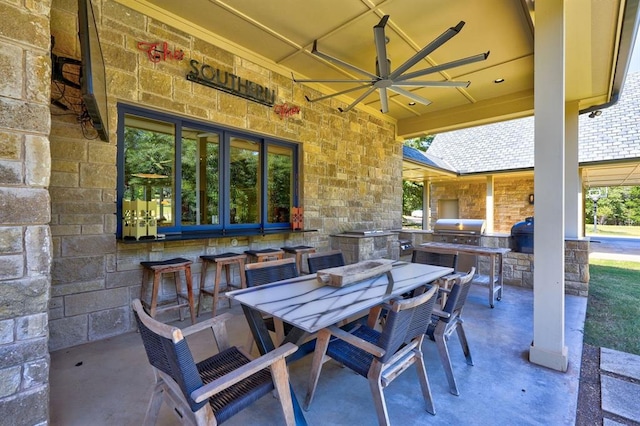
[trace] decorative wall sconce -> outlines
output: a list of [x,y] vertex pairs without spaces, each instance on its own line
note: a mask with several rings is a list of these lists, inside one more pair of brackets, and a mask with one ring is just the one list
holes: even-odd
[[534,203],[534,194],[532,193],[533,194],[529,194],[528,199],[529,204],[533,205]]

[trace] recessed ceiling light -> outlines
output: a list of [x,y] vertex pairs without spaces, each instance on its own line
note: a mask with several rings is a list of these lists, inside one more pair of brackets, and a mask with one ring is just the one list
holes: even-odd
[[504,78],[498,78],[494,80],[494,83],[498,84],[501,83],[505,81]]
[[417,105],[415,104],[417,103],[412,101],[407,104],[410,106],[412,106]]

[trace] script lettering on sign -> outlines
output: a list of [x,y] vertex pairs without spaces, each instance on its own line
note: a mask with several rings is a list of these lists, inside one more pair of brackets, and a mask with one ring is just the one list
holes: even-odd
[[184,60],[184,52],[178,49],[170,50],[167,42],[157,42],[153,43],[149,42],[138,42],[137,47],[146,53],[150,61],[156,63],[162,61],[166,61],[170,59],[177,60]]
[[274,111],[282,120],[286,117],[291,117],[300,114],[301,110],[300,107],[294,105],[290,105],[286,103],[274,105]]

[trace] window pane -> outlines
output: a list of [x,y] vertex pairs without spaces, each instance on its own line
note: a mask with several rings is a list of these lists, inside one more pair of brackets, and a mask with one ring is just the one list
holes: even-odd
[[182,134],[182,186],[181,190],[182,198],[182,225],[188,225],[219,224],[219,144],[220,138],[217,133],[202,132],[194,129],[184,128]]
[[155,213],[149,213],[157,218],[158,227],[174,226],[174,219],[172,202],[174,191],[174,141],[175,129],[173,124],[126,114],[125,119],[124,157],[125,167],[125,177],[124,200],[133,200],[155,201]]
[[267,150],[268,160],[267,192],[268,212],[268,222],[273,223],[289,223],[293,189],[292,190],[293,174],[293,150],[288,147],[282,147],[274,145],[269,145]]
[[257,224],[260,220],[260,200],[259,196],[260,180],[259,168],[260,164],[260,153],[259,146],[256,142],[246,139],[232,137],[230,141],[230,223],[235,224]]

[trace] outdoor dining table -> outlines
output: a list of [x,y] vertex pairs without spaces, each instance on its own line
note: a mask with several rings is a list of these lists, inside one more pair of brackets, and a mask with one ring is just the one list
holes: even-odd
[[487,283],[489,290],[489,306],[494,309],[494,300],[501,301],[503,293],[503,256],[512,250],[508,248],[488,247],[449,243],[437,242],[421,243],[417,250],[423,249],[428,251],[449,254],[456,254],[460,253],[465,254],[489,257],[489,273],[488,277],[479,275],[474,278],[473,283],[482,284]]
[[[358,314],[362,314],[374,307],[431,282],[452,272],[452,268],[398,261],[394,263],[390,271],[384,274],[342,287],[329,286],[318,280],[315,273],[259,286],[228,292],[227,295],[241,304],[256,344],[261,354],[271,351],[275,346],[264,321],[263,314],[271,315],[293,326],[283,342],[292,342],[300,345],[300,349],[289,357],[287,362],[291,362],[313,351],[315,340],[300,344],[307,333],[312,334],[326,327],[337,324]],[[292,389],[292,398],[297,425],[307,424],[296,397]]]

